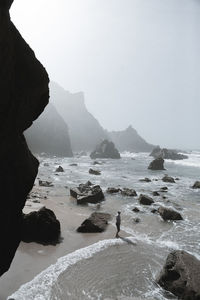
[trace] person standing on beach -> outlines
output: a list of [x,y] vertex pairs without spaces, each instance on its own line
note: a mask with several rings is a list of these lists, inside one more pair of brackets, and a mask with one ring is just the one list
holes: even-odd
[[119,211],[118,210],[118,215],[116,217],[116,225],[117,229],[116,238],[120,237],[119,236],[119,234],[118,234],[120,230],[121,220],[121,215],[120,217],[121,212]]

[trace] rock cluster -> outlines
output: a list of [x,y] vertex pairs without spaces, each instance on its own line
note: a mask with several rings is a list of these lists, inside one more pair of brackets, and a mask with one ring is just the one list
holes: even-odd
[[84,184],[80,184],[78,187],[70,189],[70,195],[76,199],[77,199],[77,204],[78,204],[97,203],[104,200],[104,195],[100,186],[98,185],[94,185],[89,181]]
[[152,157],[156,158],[160,157],[164,159],[179,160],[186,159],[189,157],[186,155],[178,153],[178,151],[164,148],[162,149],[158,146],[154,148],[151,153],[150,156],[154,156]]
[[103,140],[105,141],[102,141],[90,155],[90,156],[92,159],[101,158],[105,158],[118,159],[120,158],[120,154],[118,150],[115,147],[114,143],[107,140]]
[[1,164],[0,173],[1,203],[0,230],[1,236],[0,259],[0,276],[8,270],[17,248],[21,239],[20,235],[22,220],[22,211],[28,194],[32,188],[38,171],[38,161],[31,153],[28,148],[23,133],[42,112],[47,104],[49,99],[49,92],[48,85],[49,81],[48,76],[44,68],[36,58],[33,52],[10,20],[9,9],[13,1],[11,0],[5,0],[0,2],[0,85],[1,89],[0,104],[0,135],[2,143],[0,149]]

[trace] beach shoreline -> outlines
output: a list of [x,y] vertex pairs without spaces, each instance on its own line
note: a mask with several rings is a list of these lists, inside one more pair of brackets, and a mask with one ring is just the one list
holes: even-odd
[[[36,205],[35,203],[28,200],[23,212],[27,213],[36,210],[43,206],[52,210],[53,210],[57,218],[61,224],[61,232],[62,242],[54,246],[49,245],[45,246],[35,243],[27,243],[21,242],[8,272],[3,275],[0,280],[0,298],[1,300],[5,299],[14,292],[19,289],[21,285],[27,283],[42,271],[51,265],[56,263],[57,259],[70,253],[78,249],[88,246],[101,240],[114,238],[116,233],[116,228],[111,224],[109,224],[106,231],[101,233],[79,233],[75,231],[85,219],[96,209],[95,207],[89,208],[88,206],[80,207],[75,204],[76,200],[68,196],[64,188],[51,188],[35,186],[33,190],[40,198],[40,204]],[[46,199],[44,194],[48,195]]]

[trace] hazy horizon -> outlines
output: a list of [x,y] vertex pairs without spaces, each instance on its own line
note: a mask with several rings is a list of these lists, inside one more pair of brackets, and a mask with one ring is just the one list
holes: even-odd
[[195,0],[105,0],[60,0],[56,1],[48,0],[36,1],[15,0],[11,12],[11,17],[22,35],[30,45],[47,70],[51,79],[70,92],[84,92],[87,109],[93,114],[104,128],[110,130],[123,130],[131,124],[148,143],[157,144],[163,147],[200,149],[200,142],[196,134],[200,129],[199,115],[200,107],[200,89],[198,83],[200,72],[200,63],[199,56],[200,44],[198,37],[200,26],[199,16],[200,8],[199,2]]

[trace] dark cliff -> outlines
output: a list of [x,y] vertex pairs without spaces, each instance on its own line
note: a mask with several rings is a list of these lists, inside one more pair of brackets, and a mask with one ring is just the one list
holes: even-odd
[[84,96],[82,92],[72,94],[62,88],[58,85],[51,82],[50,87],[50,95],[51,101],[54,105],[59,113],[67,124],[69,129],[69,133],[71,141],[73,151],[77,151],[84,150],[88,151],[93,150],[98,143],[107,138],[107,136],[104,130],[99,123],[88,111],[85,105]]
[[53,105],[49,104],[42,115],[34,123],[25,133],[25,136],[27,140],[28,145],[33,153],[40,153],[45,152],[46,154],[67,157],[72,157],[73,155],[71,148],[71,144],[68,132],[68,127]]
[[140,152],[151,152],[154,147],[154,145],[152,145],[146,142],[137,132],[132,126],[129,126],[126,130],[122,131],[113,131],[108,133],[111,139],[119,150],[120,151]]
[[21,230],[22,210],[26,201],[27,195],[32,188],[38,169],[38,162],[28,149],[23,133],[41,113],[48,102],[49,96],[48,81],[48,76],[44,68],[36,58],[34,53],[23,39],[13,24],[10,20],[9,9],[13,1],[9,0],[4,0],[0,2],[0,99],[0,135],[1,139],[0,156],[0,185],[1,195],[0,230],[1,236],[0,259],[0,275],[7,271],[9,267],[21,239]]

